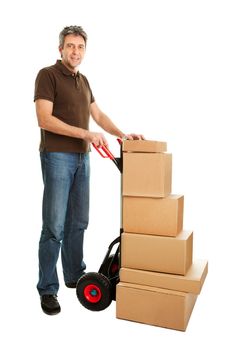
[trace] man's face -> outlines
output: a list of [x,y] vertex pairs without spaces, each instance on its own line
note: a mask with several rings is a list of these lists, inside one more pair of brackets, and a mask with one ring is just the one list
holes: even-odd
[[68,34],[65,38],[64,42],[64,46],[59,48],[60,54],[61,52],[62,61],[66,67],[72,71],[76,71],[78,66],[80,65],[84,56],[85,52],[85,42],[82,36],[78,35],[78,36],[72,34]]

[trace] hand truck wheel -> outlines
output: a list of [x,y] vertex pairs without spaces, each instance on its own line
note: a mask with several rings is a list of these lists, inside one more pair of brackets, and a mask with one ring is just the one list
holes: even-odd
[[111,284],[108,278],[100,273],[93,272],[89,272],[84,275],[78,280],[76,288],[76,293],[79,300],[82,305],[86,308],[92,311],[100,311],[105,309],[111,304],[112,300]]

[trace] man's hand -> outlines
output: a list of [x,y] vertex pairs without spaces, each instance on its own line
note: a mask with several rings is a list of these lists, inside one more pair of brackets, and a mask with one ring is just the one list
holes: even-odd
[[124,135],[123,139],[124,137],[124,139],[133,140],[145,140],[145,137],[143,135],[139,134],[136,134],[133,133],[129,134]]
[[96,145],[98,147],[100,147],[104,145],[107,147],[108,147],[108,143],[103,133],[94,132],[86,131],[86,135],[84,137],[85,140]]

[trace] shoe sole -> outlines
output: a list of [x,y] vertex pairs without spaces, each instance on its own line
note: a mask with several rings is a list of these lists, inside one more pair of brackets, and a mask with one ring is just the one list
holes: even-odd
[[56,315],[61,312],[61,308],[54,310],[51,311],[50,309],[50,311],[42,307],[44,306],[41,306],[41,307],[42,309],[45,314],[53,316]]
[[74,289],[75,289],[77,284],[69,285],[65,284],[67,288]]

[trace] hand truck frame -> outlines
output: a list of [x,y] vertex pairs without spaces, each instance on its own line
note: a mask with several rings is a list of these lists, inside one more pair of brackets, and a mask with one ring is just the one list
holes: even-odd
[[[77,297],[82,305],[86,308],[92,311],[100,311],[105,309],[111,304],[112,300],[116,300],[116,286],[119,281],[120,259],[120,250],[121,234],[123,231],[122,226],[120,229],[120,235],[115,239],[111,243],[108,248],[107,252],[99,269],[98,272],[88,272],[81,276],[77,283],[76,288],[76,293]],[[120,152],[120,157],[118,158],[114,157],[114,156],[106,146],[96,147],[93,143],[93,146],[97,151],[103,158],[108,158],[112,160],[122,175],[123,166],[122,157],[122,140],[117,139],[121,147]],[[113,247],[117,245],[115,253],[112,253]]]

